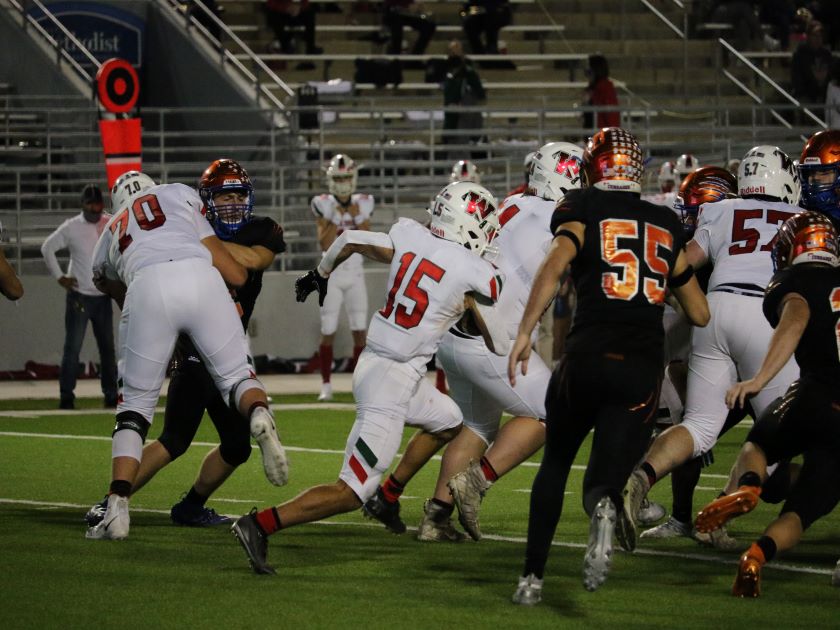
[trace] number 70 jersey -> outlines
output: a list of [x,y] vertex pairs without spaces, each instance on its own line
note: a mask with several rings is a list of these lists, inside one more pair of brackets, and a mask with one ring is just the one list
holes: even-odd
[[388,231],[394,250],[389,273],[385,306],[372,317],[367,338],[367,348],[381,356],[412,365],[422,374],[444,335],[464,314],[464,295],[472,291],[496,302],[501,288],[502,279],[497,269],[491,264],[459,244],[436,237],[425,227],[411,219],[401,219]]
[[159,263],[194,258],[212,259],[209,251],[200,241],[215,234],[204,214],[203,203],[194,189],[182,184],[175,183],[155,186],[131,197],[128,208],[118,209],[105,227],[94,252],[93,265],[95,273],[105,263],[114,269],[125,284],[129,285],[137,271],[145,267]]
[[765,289],[773,274],[771,252],[779,229],[784,221],[802,210],[796,207],[782,202],[735,198],[701,206],[696,233],[694,239],[714,265],[709,284],[709,292],[722,285],[734,283],[752,285]]

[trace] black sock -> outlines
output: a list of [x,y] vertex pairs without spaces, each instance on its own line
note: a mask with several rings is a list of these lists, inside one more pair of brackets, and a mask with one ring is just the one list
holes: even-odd
[[766,562],[770,562],[775,555],[777,550],[777,546],[774,540],[770,536],[763,535],[756,541],[756,545],[760,548],[764,554]]
[[440,513],[445,514],[446,517],[450,516],[453,512],[454,508],[453,504],[442,501],[436,498],[432,498],[432,503],[436,505],[440,508]]
[[652,487],[657,480],[657,476],[656,472],[652,466],[646,461],[641,464],[640,469],[645,473],[647,477],[649,482],[649,486]]
[[760,476],[756,472],[748,471],[741,476],[738,481],[738,486],[751,486],[760,488],[762,484]]
[[693,494],[700,477],[702,465],[702,460],[698,457],[690,460],[673,471],[671,475],[671,483],[673,499],[672,510],[672,516],[682,523],[690,523],[692,519]]
[[110,483],[109,494],[115,494],[121,497],[129,497],[131,493],[131,483],[126,480],[115,480]]
[[201,495],[196,491],[194,485],[186,495],[183,500],[186,503],[199,506],[204,506],[209,497]]

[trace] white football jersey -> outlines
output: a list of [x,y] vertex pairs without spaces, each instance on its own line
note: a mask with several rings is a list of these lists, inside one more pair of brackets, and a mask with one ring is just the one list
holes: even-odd
[[389,234],[394,250],[389,273],[387,298],[384,307],[375,314],[370,323],[366,347],[378,355],[411,365],[422,374],[444,335],[464,314],[464,294],[474,292],[496,301],[501,287],[501,274],[492,264],[471,252],[459,244],[436,237],[424,226],[413,220],[402,218],[392,227]]
[[93,265],[94,271],[105,271],[109,266],[128,287],[139,269],[163,262],[199,258],[212,261],[211,253],[200,241],[215,234],[205,216],[206,211],[198,194],[194,189],[179,183],[154,186],[131,198],[129,207],[116,212],[106,225],[94,251]]
[[[312,198],[311,203],[312,212],[316,217],[325,219],[337,225],[336,237],[346,230],[357,229],[360,224],[370,220],[373,213],[375,203],[373,195],[353,193],[348,206],[343,205],[331,194],[323,194]],[[361,268],[364,260],[362,254],[353,254],[337,268],[338,272]],[[358,214],[354,217],[347,211],[349,207],[355,205],[358,209]]]
[[773,275],[771,252],[778,230],[784,221],[801,210],[797,207],[781,202],[735,198],[702,205],[699,212],[698,225],[694,239],[714,265],[709,285],[709,291],[726,284],[739,284],[754,285],[764,290]]
[[504,291],[501,292],[496,308],[506,325],[511,339],[515,339],[518,329],[529,295],[533,279],[549,248],[553,237],[550,230],[551,217],[557,203],[533,195],[517,194],[504,199],[499,209],[499,220],[501,229],[493,244],[498,253],[495,257],[488,257],[503,273],[505,281]]
[[660,192],[646,195],[642,195],[642,199],[651,203],[668,207],[669,209],[673,209],[677,195],[677,191],[674,190],[670,192]]

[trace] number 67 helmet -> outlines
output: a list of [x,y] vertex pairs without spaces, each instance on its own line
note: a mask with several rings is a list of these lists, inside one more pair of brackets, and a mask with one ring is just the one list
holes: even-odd
[[753,148],[745,155],[738,169],[738,193],[740,197],[771,197],[792,205],[798,205],[800,192],[800,182],[798,174],[792,160],[778,147],[766,145],[761,145]]
[[147,175],[139,171],[128,171],[119,176],[112,187],[111,192],[111,198],[112,212],[116,212],[127,207],[130,198],[140,192],[156,185],[154,181]]
[[485,253],[500,228],[497,213],[497,202],[491,193],[480,185],[470,182],[456,182],[446,186],[437,194],[429,209],[431,217],[430,231],[438,237],[460,244],[480,256]]

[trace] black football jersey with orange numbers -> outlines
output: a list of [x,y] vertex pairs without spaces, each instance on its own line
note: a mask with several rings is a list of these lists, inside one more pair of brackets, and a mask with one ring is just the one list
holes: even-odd
[[577,295],[577,307],[572,328],[565,344],[568,353],[596,352],[643,354],[661,360],[663,352],[663,308],[668,279],[671,275],[679,252],[685,245],[684,230],[676,214],[670,209],[641,200],[638,194],[590,189],[570,191],[552,216],[551,228],[555,235],[565,223],[577,221],[585,225],[583,247],[571,264],[571,272]]
[[775,274],[766,290],[763,306],[765,317],[774,328],[778,325],[781,314],[781,306],[784,296],[790,293],[797,293],[807,301],[810,314],[808,323],[796,349],[795,356],[802,375],[811,377],[835,387],[840,386],[840,314],[840,269],[826,265],[809,263],[797,265],[783,269]]

